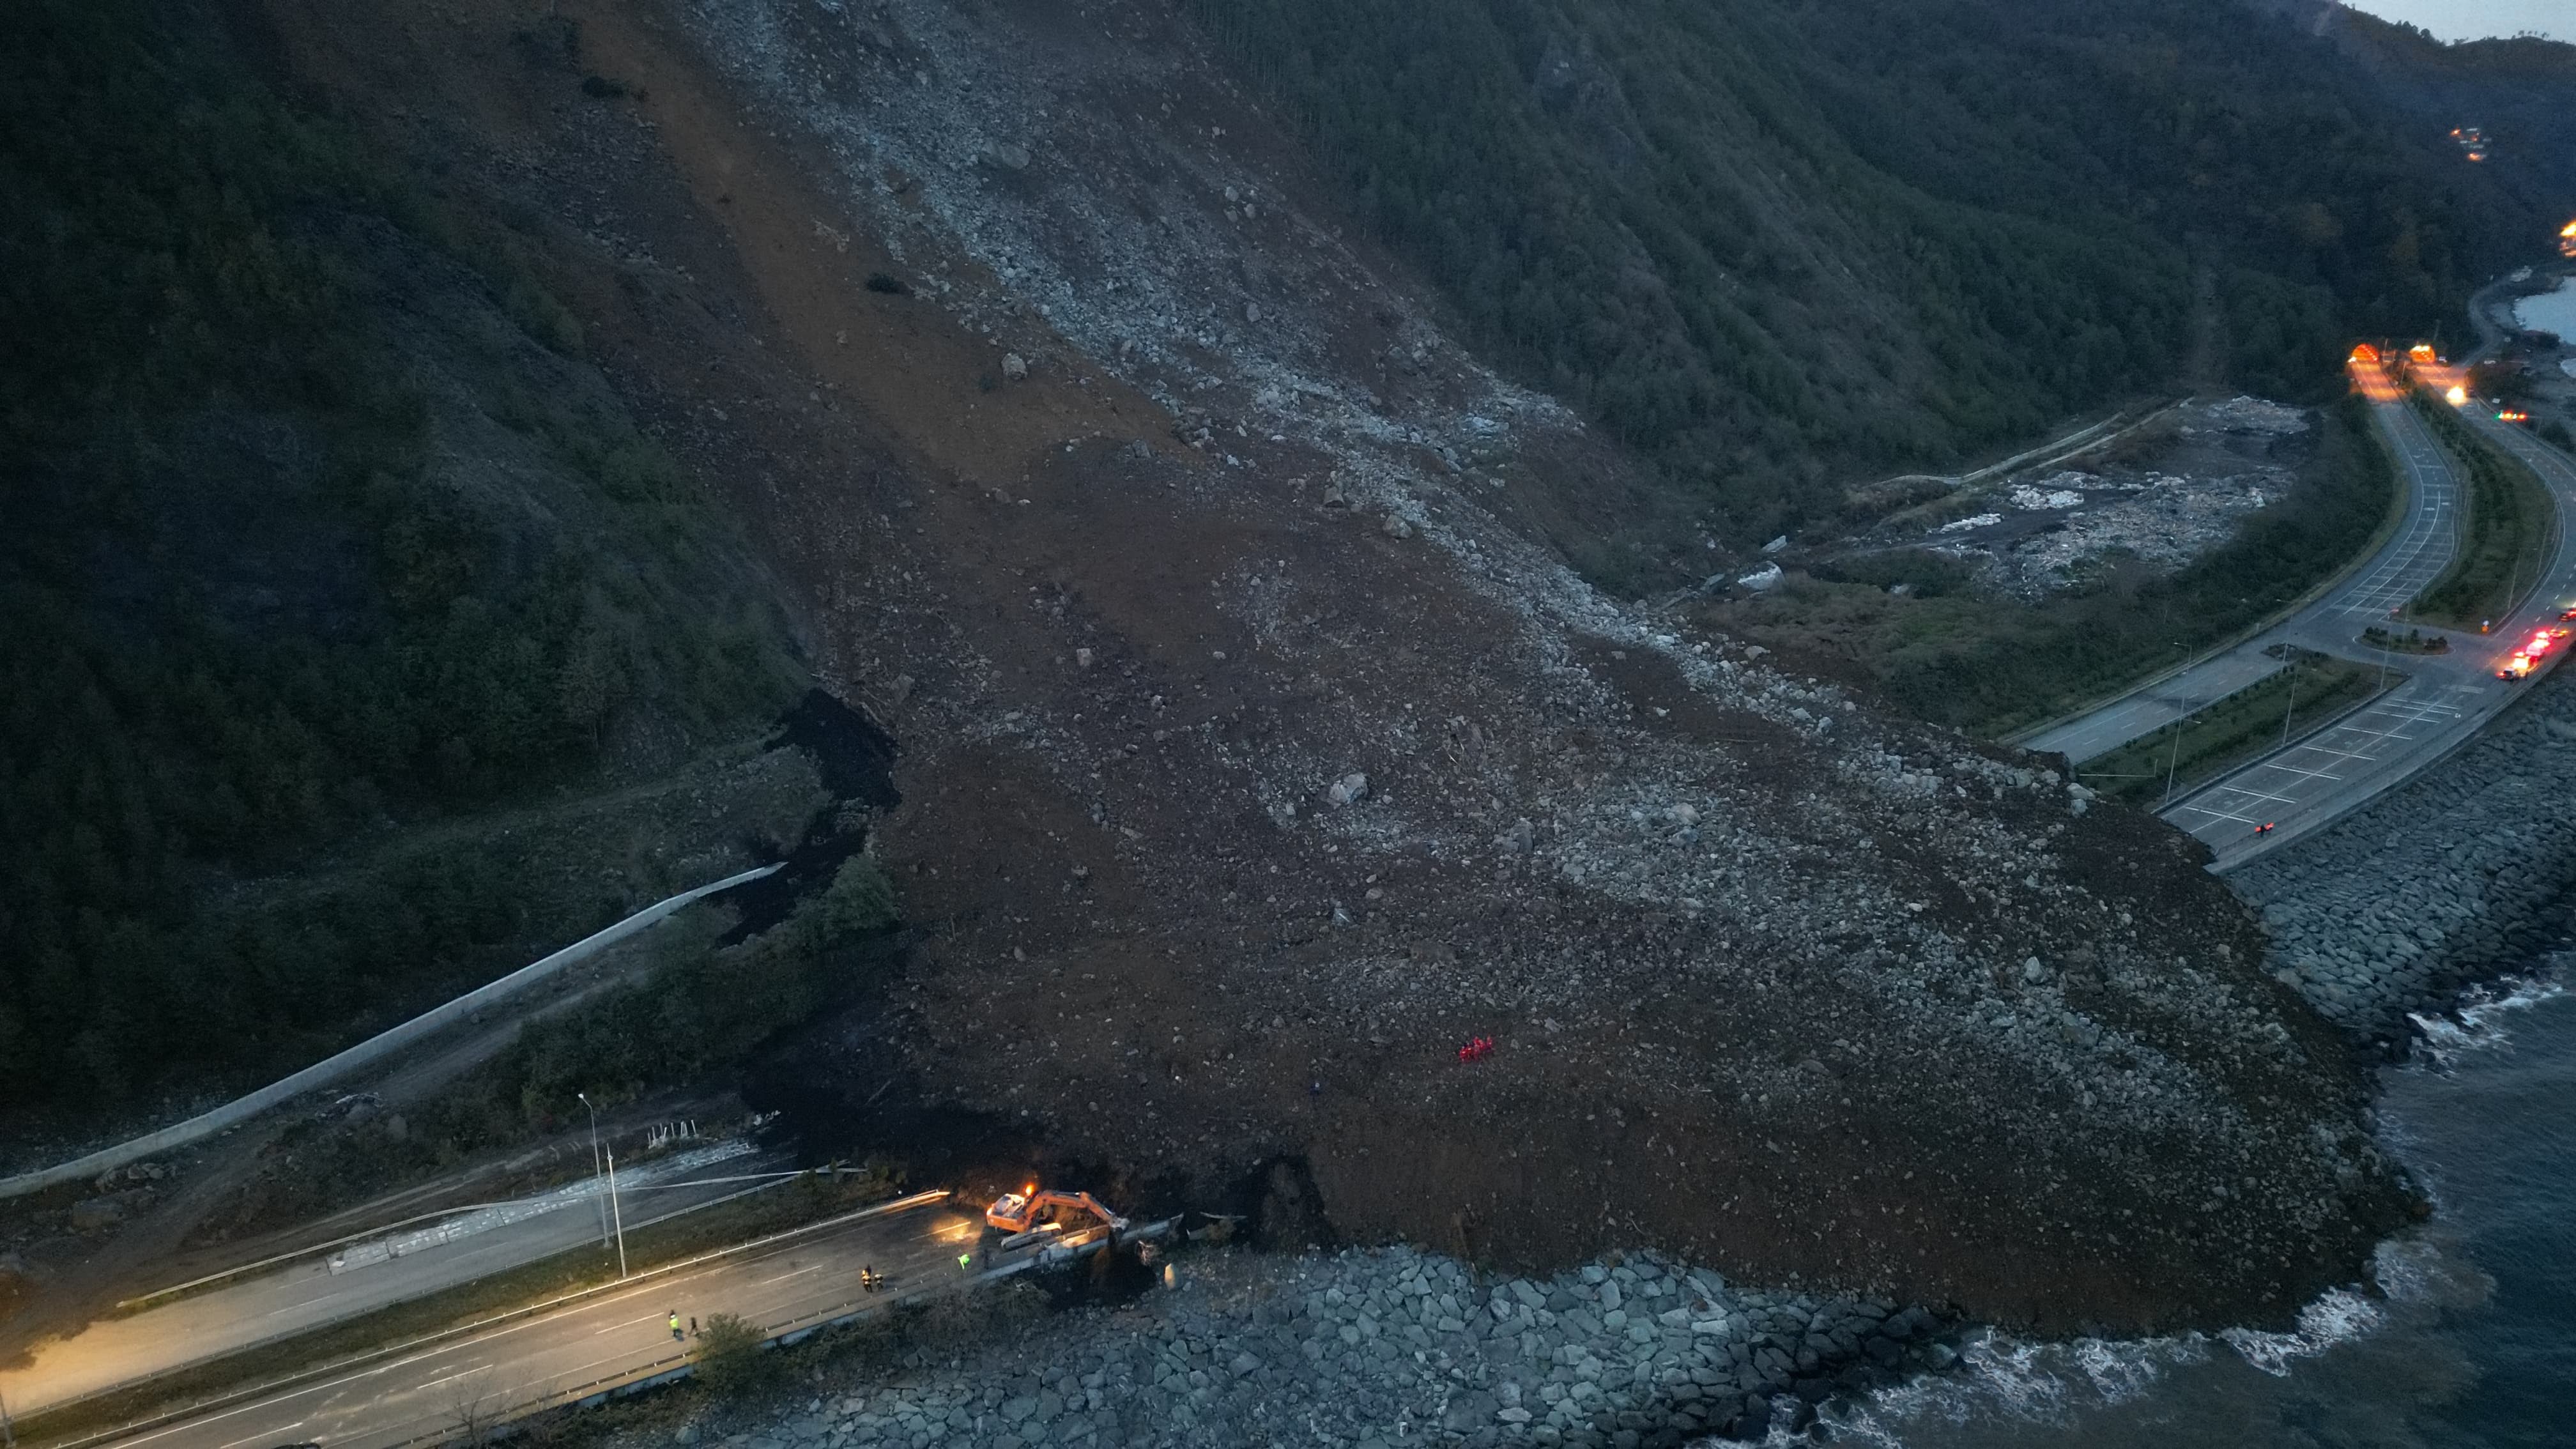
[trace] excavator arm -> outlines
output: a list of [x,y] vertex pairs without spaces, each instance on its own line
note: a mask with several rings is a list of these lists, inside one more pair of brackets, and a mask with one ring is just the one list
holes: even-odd
[[1059,1214],[1084,1213],[1096,1217],[1114,1230],[1124,1230],[1128,1225],[1128,1220],[1112,1211],[1087,1192],[1069,1192],[1041,1189],[1032,1183],[1026,1191],[1004,1194],[988,1207],[985,1220],[990,1227],[1014,1234],[1030,1231],[1040,1218],[1051,1212]]

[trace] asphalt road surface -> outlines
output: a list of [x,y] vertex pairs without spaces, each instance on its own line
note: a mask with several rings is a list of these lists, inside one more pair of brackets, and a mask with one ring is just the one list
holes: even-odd
[[[119,1318],[97,1319],[72,1336],[37,1344],[30,1364],[0,1373],[0,1398],[18,1416],[150,1375],[225,1356],[601,1241],[602,1206],[584,1182],[475,1213],[456,1214],[243,1278]],[[631,1174],[621,1171],[621,1209],[628,1230],[694,1210],[755,1185],[737,1182],[673,1187],[664,1184],[765,1173],[782,1164],[758,1153],[727,1152],[723,1144],[661,1160]],[[436,1229],[468,1229],[441,1242]],[[399,1255],[386,1253],[383,1245],[400,1240]]]
[[[2498,680],[2494,672],[2515,647],[2576,603],[2576,540],[2564,523],[2576,504],[2576,465],[2523,431],[2472,407],[2461,414],[2484,437],[2532,465],[2559,508],[2556,550],[2539,582],[2512,618],[2499,621],[2490,635],[2451,632],[2452,649],[2443,655],[2389,658],[2389,666],[2410,676],[2402,687],[2296,746],[2238,769],[2172,805],[2161,813],[2211,845],[2221,871],[2284,845],[2416,773],[2460,745],[2568,654],[2566,645],[2544,657],[2542,669],[2521,683]],[[2374,658],[2347,635],[2335,652],[2351,657]],[[2353,616],[2345,627],[2357,630],[2361,616]],[[2319,637],[2309,647],[2330,647]]]
[[2355,657],[2361,629],[2407,601],[2437,577],[2453,556],[2458,512],[2458,484],[2447,457],[2427,427],[2405,404],[2404,395],[2377,368],[2356,368],[2352,371],[2401,467],[2408,502],[2405,516],[2385,546],[2339,588],[2257,636],[2022,742],[2029,749],[2063,754],[2078,764],[2153,731],[2285,667],[2270,651],[2286,643]]
[[[735,1313],[772,1332],[972,1284],[1007,1264],[959,1266],[958,1254],[976,1250],[980,1218],[937,1199],[905,1206],[598,1293],[551,1312],[320,1378],[316,1381],[114,1441],[134,1449],[256,1449],[315,1442],[329,1449],[382,1449],[438,1441],[536,1409],[577,1400],[680,1367],[695,1344],[673,1340],[666,1315],[703,1319],[715,1313]],[[858,1282],[862,1266],[873,1266],[887,1277],[883,1292],[867,1293]]]

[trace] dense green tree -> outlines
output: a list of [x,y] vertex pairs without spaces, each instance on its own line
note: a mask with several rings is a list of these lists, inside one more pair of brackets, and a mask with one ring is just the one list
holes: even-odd
[[[0,396],[0,868],[0,1104],[119,1105],[163,1084],[301,1064],[365,1026],[499,969],[526,890],[473,852],[430,853],[382,878],[245,911],[231,901],[241,880],[313,867],[355,835],[504,802],[595,771],[613,720],[641,713],[703,730],[732,729],[781,702],[789,681],[774,613],[705,540],[723,538],[668,460],[613,412],[564,387],[578,333],[522,271],[430,207],[344,128],[281,103],[231,53],[211,10],[120,0],[29,0],[0,22]],[[427,369],[512,431],[513,479],[543,506],[458,486],[432,449]]]

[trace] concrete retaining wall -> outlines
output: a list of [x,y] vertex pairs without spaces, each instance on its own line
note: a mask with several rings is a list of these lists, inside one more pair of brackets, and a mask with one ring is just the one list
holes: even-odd
[[663,900],[593,935],[269,1085],[188,1120],[48,1168],[0,1179],[0,1199],[17,1196],[66,1182],[86,1179],[226,1130],[303,1093],[326,1087],[481,1009],[500,1003],[564,968],[644,930],[696,900],[770,874],[781,868],[774,864],[734,875]]

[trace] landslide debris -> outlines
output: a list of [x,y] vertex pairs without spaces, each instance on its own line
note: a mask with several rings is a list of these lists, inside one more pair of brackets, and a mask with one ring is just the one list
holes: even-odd
[[[316,73],[360,77],[378,103],[451,118],[416,138],[497,199],[544,210],[566,269],[605,269],[582,320],[638,406],[751,522],[811,620],[825,682],[873,709],[902,745],[876,847],[922,940],[891,1010],[838,1058],[861,1119],[893,1053],[945,1105],[1020,1123],[1066,1157],[1218,1189],[1259,1161],[1304,1157],[1339,1230],[1540,1268],[1649,1245],[1756,1282],[1830,1284],[2041,1327],[2146,1329],[2276,1318],[2356,1269],[2402,1199],[2354,1114],[2359,1083],[2334,1033],[2258,969],[2262,934],[2188,841],[2013,754],[1878,714],[1845,691],[1586,587],[1548,540],[1584,508],[1615,508],[1632,476],[1560,406],[1485,374],[1385,260],[1340,232],[1290,145],[1146,7],[566,6],[591,71],[620,77],[632,98],[574,105],[569,71],[475,65],[515,22],[502,4],[361,16],[280,0]],[[577,198],[529,180],[578,176]]]

